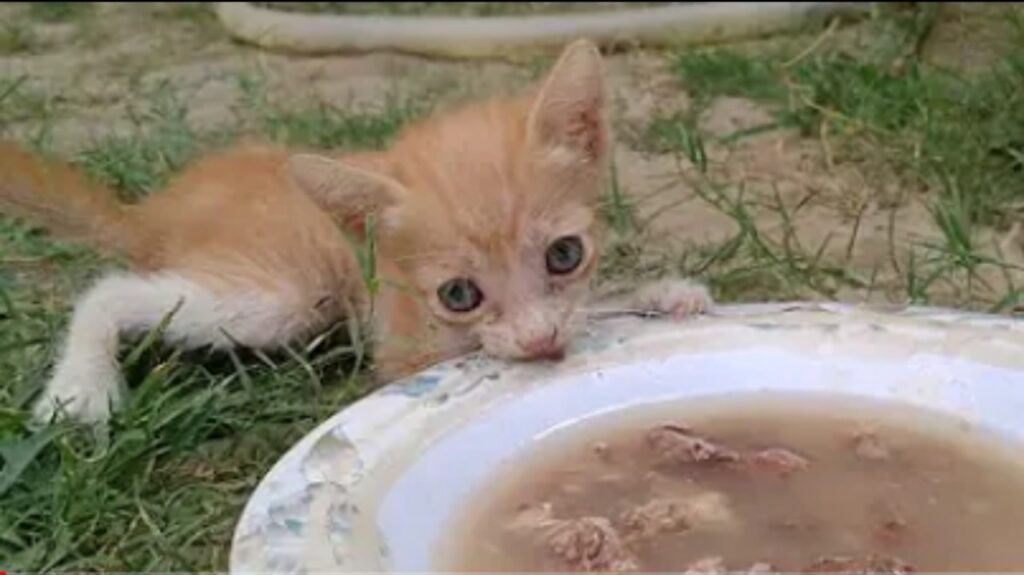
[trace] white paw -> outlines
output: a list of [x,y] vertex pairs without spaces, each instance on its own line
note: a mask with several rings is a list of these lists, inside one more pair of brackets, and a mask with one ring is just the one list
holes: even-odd
[[87,424],[101,424],[108,420],[113,409],[119,407],[121,400],[121,375],[115,365],[66,362],[61,364],[35,406],[33,413],[35,421],[42,425],[47,425],[56,419],[68,419]]
[[632,297],[634,305],[644,312],[654,312],[670,314],[674,319],[681,319],[690,316],[704,313],[713,307],[713,301],[706,287],[691,280],[683,279],[664,279],[642,286]]

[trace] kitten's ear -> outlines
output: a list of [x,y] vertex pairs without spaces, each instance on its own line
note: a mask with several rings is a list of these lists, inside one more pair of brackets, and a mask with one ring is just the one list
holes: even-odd
[[352,166],[321,156],[310,154],[298,154],[290,157],[287,163],[287,172],[292,181],[319,206],[334,217],[343,221],[361,218],[370,213],[378,212],[399,202],[406,192],[403,186],[387,176]]
[[566,47],[541,86],[529,116],[528,132],[531,142],[544,148],[570,151],[579,161],[590,162],[601,160],[607,152],[609,135],[605,108],[607,101],[604,70],[601,54],[594,44],[586,40],[577,40]]

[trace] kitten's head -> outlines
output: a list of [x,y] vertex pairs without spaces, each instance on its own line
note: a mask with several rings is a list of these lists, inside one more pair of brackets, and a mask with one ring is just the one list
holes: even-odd
[[597,48],[587,41],[578,41],[568,46],[545,79],[529,95],[514,100],[477,104],[410,126],[388,153],[360,164],[360,160],[338,162],[310,156],[296,156],[290,163],[294,179],[322,205],[344,220],[375,213],[378,255],[401,270],[410,292],[421,298],[435,322],[448,328],[443,331],[482,345],[487,352],[503,358],[518,359],[559,356],[568,340],[570,317],[586,292],[597,262],[600,243],[600,221],[596,212],[606,172],[609,145],[603,65]]

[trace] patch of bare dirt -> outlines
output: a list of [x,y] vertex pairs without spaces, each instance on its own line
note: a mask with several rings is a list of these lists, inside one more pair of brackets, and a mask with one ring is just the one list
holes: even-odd
[[[618,153],[619,173],[626,191],[635,196],[646,240],[671,250],[720,245],[740,232],[738,220],[703,200],[697,186],[715,185],[731,192],[728,197],[736,199],[736,190],[743,189],[743,206],[762,236],[783,253],[788,242],[791,252],[816,257],[819,263],[845,269],[854,277],[874,284],[874,290],[840,289],[838,299],[857,302],[901,301],[912,250],[920,261],[926,252],[925,245],[940,246],[946,241],[934,221],[929,205],[933,197],[925,191],[908,189],[896,174],[882,172],[865,175],[865,166],[836,157],[822,140],[805,138],[791,130],[775,130],[749,135],[726,145],[715,143],[713,136],[723,136],[769,124],[771,116],[754,102],[738,98],[722,98],[712,104],[699,119],[702,132],[710,136],[706,142],[707,174],[701,174],[687,159],[620,149]],[[994,231],[982,230],[978,235],[979,252],[995,259],[1016,262],[1024,251],[1024,234],[1017,225],[1015,234],[1006,235],[1000,244]],[[1024,279],[1019,271],[1003,272],[993,268],[979,272],[995,293],[1004,292]],[[935,295],[953,298],[957,290],[938,287]]]
[[1012,13],[1016,12],[1018,18],[1024,17],[1024,7],[1019,3],[944,3],[939,3],[939,12],[934,26],[922,49],[922,58],[929,64],[971,73],[988,69],[996,62],[1010,42],[1020,41],[1019,34],[1015,34],[1009,22]]

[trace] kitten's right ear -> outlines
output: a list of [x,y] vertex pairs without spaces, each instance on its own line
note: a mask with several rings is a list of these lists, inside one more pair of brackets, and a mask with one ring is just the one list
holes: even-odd
[[608,152],[609,134],[605,109],[607,98],[602,57],[596,45],[587,40],[576,40],[566,47],[540,87],[528,119],[529,138],[543,149],[561,149],[570,152],[573,158],[588,163],[603,160]]
[[342,221],[359,220],[371,213],[377,213],[398,203],[406,192],[401,184],[384,175],[348,165],[326,157],[310,154],[296,154],[288,159],[287,171],[291,180],[319,206],[334,217]]

